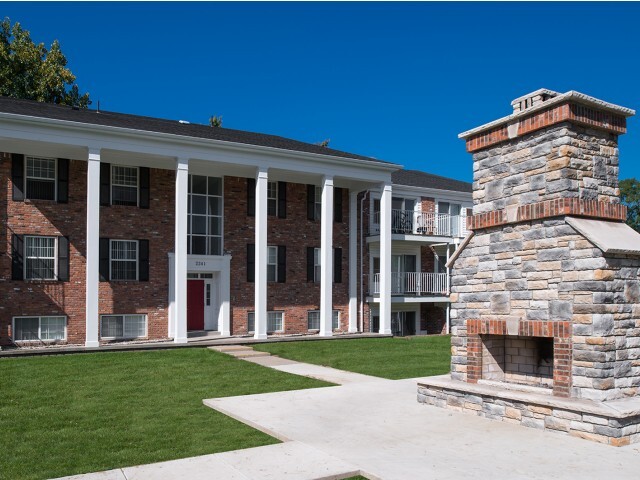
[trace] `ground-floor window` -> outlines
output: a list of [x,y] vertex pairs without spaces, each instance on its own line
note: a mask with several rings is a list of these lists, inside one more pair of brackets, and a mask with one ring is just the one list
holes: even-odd
[[137,338],[146,336],[147,319],[145,314],[131,314],[127,315],[101,315],[101,337],[107,339]]
[[[308,312],[308,330],[320,330],[320,310],[313,310]],[[340,321],[340,310],[332,310],[332,329],[338,329]]]
[[[280,332],[284,330],[284,312],[278,311],[271,311],[267,313],[267,332]],[[248,332],[255,332],[255,312],[248,312]]]
[[66,340],[66,316],[34,316],[32,317],[15,317],[13,329],[15,341],[43,341]]

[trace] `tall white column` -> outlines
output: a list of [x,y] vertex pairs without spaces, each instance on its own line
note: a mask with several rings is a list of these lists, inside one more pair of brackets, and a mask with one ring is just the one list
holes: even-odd
[[187,343],[187,232],[188,210],[188,158],[176,158],[175,204],[175,244],[174,248],[175,254],[174,278],[175,294],[174,322],[175,324],[174,343]]
[[87,191],[86,247],[86,298],[85,302],[86,314],[86,334],[85,343],[86,347],[99,347],[99,341],[99,228],[100,206],[100,149],[90,148],[88,152]]
[[268,199],[267,195],[268,179],[268,173],[266,169],[259,168],[256,177],[255,208],[255,276],[254,280],[255,284],[255,300],[254,317],[255,321],[254,334],[254,338],[259,339],[267,339],[267,207]]
[[391,334],[391,218],[392,196],[392,188],[390,183],[385,183],[382,187],[382,192],[380,206],[380,313],[380,328],[379,333],[384,334]]
[[354,333],[358,331],[357,312],[358,303],[357,286],[358,282],[357,273],[357,241],[358,237],[357,224],[357,192],[350,192],[349,197],[349,325],[348,329],[349,333]]
[[332,321],[332,297],[333,275],[333,223],[334,193],[333,178],[328,176],[323,177],[322,194],[321,217],[321,274],[320,297],[320,327],[319,336],[333,336]]
[[446,289],[447,295],[450,295],[450,269],[448,265],[450,258],[450,246],[448,243],[446,246]]
[[218,324],[219,326],[218,330],[221,336],[230,336],[230,269],[231,255],[224,255],[224,267],[220,275],[220,312]]

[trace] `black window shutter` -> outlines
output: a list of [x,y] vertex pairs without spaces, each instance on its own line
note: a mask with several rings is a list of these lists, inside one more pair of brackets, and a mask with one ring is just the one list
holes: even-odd
[[343,189],[338,187],[334,189],[334,222],[340,223],[343,221],[343,217],[342,213],[343,209]]
[[57,158],[57,203],[67,203],[68,201],[69,168],[69,159],[63,158]]
[[109,281],[110,277],[109,273],[110,243],[109,238],[99,238],[99,267],[100,281]]
[[24,175],[24,155],[20,154],[12,154],[12,178],[13,190],[12,197],[13,201],[23,201],[24,199],[25,180]]
[[278,218],[286,218],[287,212],[287,203],[286,198],[287,182],[278,182]]
[[147,167],[139,167],[139,183],[140,187],[139,198],[139,207],[145,209],[149,209],[150,197],[150,169]]
[[315,277],[314,272],[314,254],[315,248],[313,247],[307,247],[307,281],[309,282],[313,282]]
[[307,185],[307,216],[308,220],[315,220],[315,185]]
[[342,283],[342,248],[334,248],[334,283]]
[[110,205],[111,173],[111,165],[108,163],[100,163],[100,205],[105,206]]
[[140,239],[138,242],[138,256],[139,254],[138,263],[138,281],[149,281],[149,240],[144,239]]
[[23,267],[24,240],[22,235],[12,234],[12,280],[24,280]]
[[251,217],[255,216],[255,200],[256,180],[252,178],[247,178],[247,216]]
[[247,244],[247,282],[255,282],[255,244]]
[[69,242],[68,237],[62,236],[58,236],[58,271],[57,276],[59,281],[69,281]]
[[286,283],[286,246],[278,246],[277,260],[278,262],[277,279],[278,283]]

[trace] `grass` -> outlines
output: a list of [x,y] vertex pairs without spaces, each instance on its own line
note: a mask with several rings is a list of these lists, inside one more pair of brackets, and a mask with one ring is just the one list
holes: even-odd
[[325,382],[279,372],[204,349],[178,349],[146,352],[111,352],[75,355],[0,359],[0,446],[0,479],[40,479],[76,474],[277,443],[275,439],[203,405],[202,399],[327,386]]
[[288,359],[321,365],[354,372],[391,379],[409,378],[444,374],[450,370],[450,336],[418,336],[416,337],[390,338],[371,338],[317,341],[284,342],[255,345],[254,349],[268,352]]

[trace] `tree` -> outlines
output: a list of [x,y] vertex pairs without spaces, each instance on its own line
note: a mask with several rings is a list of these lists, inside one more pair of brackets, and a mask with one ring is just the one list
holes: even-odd
[[330,139],[326,139],[320,142],[317,142],[316,145],[323,147],[328,148],[331,140]]
[[88,93],[80,94],[78,86],[74,84],[76,77],[66,66],[68,61],[60,48],[59,42],[55,40],[47,51],[43,43],[35,45],[31,38],[29,31],[22,29],[21,25],[17,22],[12,25],[9,18],[5,18],[0,25],[0,95],[51,103],[87,108],[91,102]]
[[213,115],[215,116],[211,116],[209,120],[209,123],[211,127],[222,127],[222,118],[221,114],[220,116]]
[[640,182],[634,178],[621,180],[619,184],[621,200],[624,204],[628,206],[627,223],[629,225],[636,230],[640,232]]

